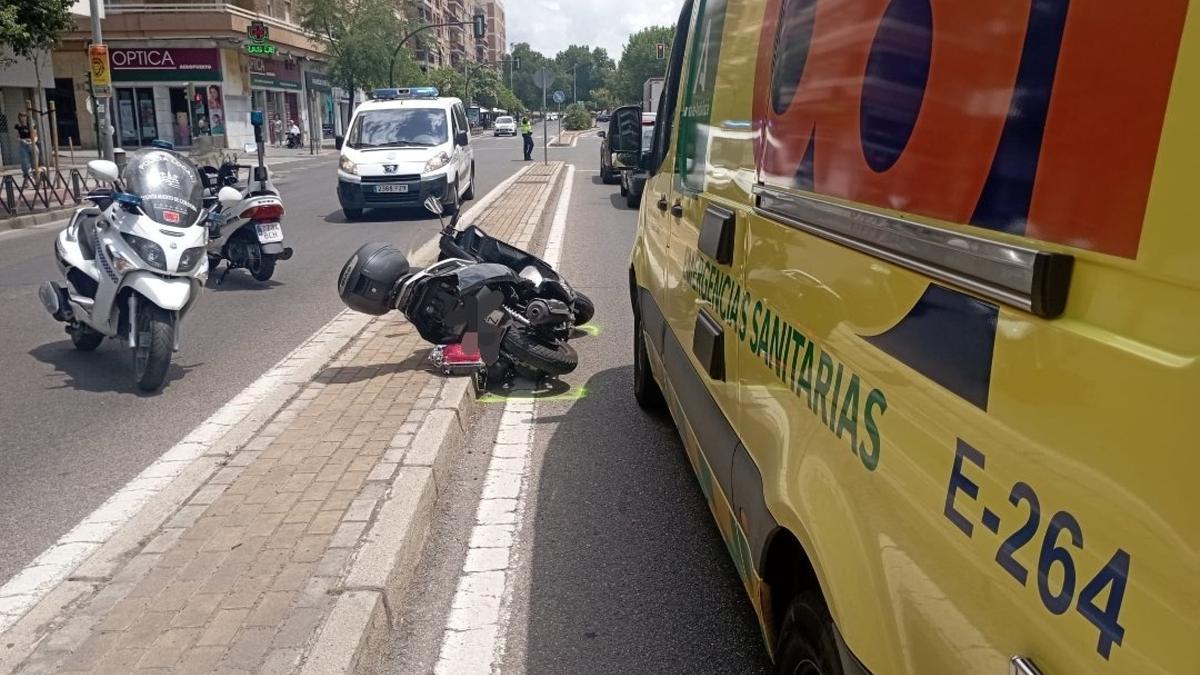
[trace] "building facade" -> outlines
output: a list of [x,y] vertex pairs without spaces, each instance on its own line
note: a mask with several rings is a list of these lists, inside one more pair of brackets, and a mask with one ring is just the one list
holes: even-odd
[[[323,47],[301,31],[291,0],[239,0],[237,4],[214,3],[208,0],[187,0],[169,5],[144,4],[139,0],[109,0],[102,27],[110,55],[113,95],[109,102],[115,146],[130,149],[146,146],[158,137],[184,147],[207,146],[235,149],[255,139],[249,112],[256,108],[266,113],[265,142],[281,144],[292,121],[301,128],[303,141],[331,138],[340,131],[339,98],[325,75]],[[87,47],[91,35],[88,20],[79,20],[54,53],[53,66],[57,97],[76,112],[75,141],[85,147],[96,147],[96,134],[89,93]],[[275,54],[250,54],[248,29],[254,20],[266,24]]]
[[507,53],[506,45],[505,10],[501,0],[486,0],[484,4],[487,18],[487,28],[485,42],[485,61],[496,62],[504,58]]

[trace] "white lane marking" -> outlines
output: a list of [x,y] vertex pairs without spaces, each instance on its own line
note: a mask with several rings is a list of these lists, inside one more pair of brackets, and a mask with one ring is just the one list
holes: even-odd
[[[157,494],[164,489],[196,460],[210,452],[214,444],[227,432],[240,423],[271,393],[290,378],[304,362],[328,350],[332,341],[349,341],[372,317],[344,310],[178,442],[14,576],[0,588],[0,635],[5,632],[73,572],[130,520]],[[522,167],[478,200],[463,214],[462,221],[470,223],[530,167]],[[435,235],[410,257],[414,264],[425,264],[436,256],[438,239]]]
[[[510,399],[504,407],[465,559],[444,631],[439,658],[434,670],[438,675],[485,674],[494,672],[503,657],[511,611],[511,586],[517,562],[514,558],[514,544],[523,525],[533,442],[536,405],[534,401]],[[575,170],[574,165],[568,165],[564,186],[557,203],[543,258],[550,266],[557,266],[562,250]]]

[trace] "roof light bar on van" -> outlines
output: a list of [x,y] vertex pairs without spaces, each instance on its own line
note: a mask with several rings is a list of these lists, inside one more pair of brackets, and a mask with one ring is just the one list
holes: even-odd
[[374,100],[393,100],[419,98],[437,98],[439,95],[439,90],[435,87],[427,87],[387,88],[382,88],[376,89],[373,93]]

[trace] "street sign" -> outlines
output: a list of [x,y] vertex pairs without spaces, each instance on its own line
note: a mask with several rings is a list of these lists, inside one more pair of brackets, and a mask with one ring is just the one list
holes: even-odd
[[259,20],[255,20],[250,22],[247,28],[247,38],[249,42],[245,47],[248,54],[259,56],[268,55],[274,55],[278,52],[276,46],[270,43],[269,38],[269,27],[263,22]]
[[111,74],[108,49],[105,44],[94,44],[88,47],[91,79],[94,97],[102,98],[111,97]]
[[543,89],[547,89],[553,83],[554,79],[553,73],[548,68],[541,68],[534,74],[533,78],[534,84]]
[[560,90],[556,90],[552,96],[554,102],[560,105],[566,101],[566,97],[564,92]]

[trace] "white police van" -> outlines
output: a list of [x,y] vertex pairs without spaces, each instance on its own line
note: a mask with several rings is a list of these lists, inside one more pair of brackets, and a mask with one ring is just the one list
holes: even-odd
[[364,208],[420,206],[428,195],[438,195],[448,212],[457,209],[461,201],[474,198],[474,160],[466,114],[461,99],[441,96],[435,87],[376,89],[373,99],[360,105],[352,116],[348,134],[339,140],[338,197],[347,220],[361,218]]

